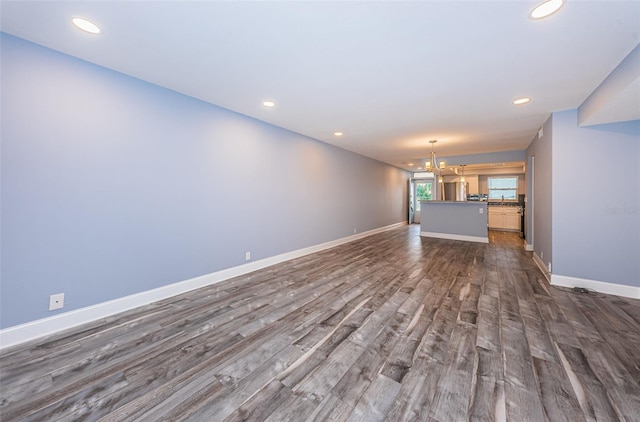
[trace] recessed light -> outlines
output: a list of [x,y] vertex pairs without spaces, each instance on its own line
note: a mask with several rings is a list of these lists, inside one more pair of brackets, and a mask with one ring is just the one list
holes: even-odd
[[343,132],[334,132],[334,136],[341,137],[339,136],[343,136]]
[[270,108],[275,106],[275,102],[267,100],[268,101],[263,101],[263,106]]
[[76,17],[72,19],[72,23],[78,28],[86,32],[93,34],[98,34],[102,31],[101,30],[97,25],[90,21],[83,18]]
[[547,17],[556,12],[561,8],[564,2],[563,0],[548,0],[541,3],[534,8],[529,14],[529,19],[541,19]]
[[521,105],[527,103],[531,101],[531,98],[527,97],[522,97],[524,98],[519,98],[513,101],[513,104],[516,105]]
[[408,166],[413,166],[413,163],[408,163]]

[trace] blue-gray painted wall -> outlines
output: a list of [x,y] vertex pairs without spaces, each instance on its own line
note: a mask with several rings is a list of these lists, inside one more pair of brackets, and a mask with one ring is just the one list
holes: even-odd
[[36,45],[2,33],[1,37],[2,141],[1,243],[2,263],[0,326],[4,328],[56,314],[48,311],[48,295],[65,292],[65,312],[246,263],[245,251],[251,251],[253,261],[344,237],[407,220],[407,172],[312,139]]
[[[527,149],[527,179],[529,187],[533,186],[533,195],[529,189],[527,195],[527,211],[526,220],[528,236],[527,243],[533,241],[534,251],[543,260],[546,265],[553,262],[553,252],[552,225],[553,221],[552,202],[552,194],[553,190],[552,181],[553,176],[552,158],[552,145],[554,141],[553,130],[553,120],[550,116],[542,127],[542,138],[538,133]],[[533,171],[533,178],[531,178],[532,164],[531,156],[535,157],[535,167]]]
[[[640,67],[640,45],[639,43],[589,96],[578,108],[578,123],[582,126],[592,123],[593,117],[598,118],[599,111],[606,109],[609,102],[624,91],[637,80]],[[616,113],[616,117],[620,120],[624,120],[635,114],[637,117],[637,102],[636,104],[635,113],[630,106],[630,113]]]
[[488,239],[488,214],[486,202],[445,202],[435,201],[421,203],[421,232],[429,232],[453,235],[458,235],[476,237]]
[[570,110],[553,114],[553,269],[553,274],[640,287],[640,120],[585,127],[578,127],[578,110]]
[[[556,275],[640,287],[640,176],[640,120],[585,127],[578,127],[578,110],[555,112],[543,125],[543,137],[536,136],[527,149],[527,162],[528,189],[531,193],[531,179],[535,181],[533,195],[529,195],[528,209],[535,209],[534,217],[527,215],[528,234],[533,229],[534,252],[542,258],[545,264],[552,263],[552,273]],[[534,178],[531,178],[531,157],[535,157]]]

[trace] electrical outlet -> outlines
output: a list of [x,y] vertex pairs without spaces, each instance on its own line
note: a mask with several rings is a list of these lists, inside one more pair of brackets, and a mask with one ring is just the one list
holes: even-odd
[[251,260],[251,252],[249,251],[247,251],[245,255],[245,260],[247,261]]
[[354,235],[355,234],[357,233],[357,229],[355,227],[353,230]]
[[544,259],[544,253],[545,252],[541,251],[540,258],[543,259]]
[[50,311],[63,308],[64,304],[64,293],[62,293],[58,294],[50,295],[49,308]]
[[551,262],[549,262],[548,265],[548,271],[549,273],[553,272],[551,270]]
[[479,214],[483,214],[484,213],[484,209],[483,208],[479,208]]

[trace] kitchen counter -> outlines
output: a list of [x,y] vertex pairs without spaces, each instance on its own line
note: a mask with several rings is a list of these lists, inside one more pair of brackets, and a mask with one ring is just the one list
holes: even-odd
[[508,206],[519,207],[522,205],[518,202],[503,202],[505,203],[499,202],[488,202],[488,206]]
[[487,210],[487,202],[465,201],[421,201],[421,216],[420,214],[421,228],[420,236],[486,243],[488,243]]

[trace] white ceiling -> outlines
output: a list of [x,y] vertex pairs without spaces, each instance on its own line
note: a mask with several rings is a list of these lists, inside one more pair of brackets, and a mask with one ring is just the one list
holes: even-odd
[[[73,1],[1,1],[1,28],[4,32],[338,146],[407,169],[415,168],[430,152],[429,139],[437,139],[436,152],[442,156],[524,149],[551,112],[577,108],[640,41],[640,1],[568,1],[559,12],[544,20],[534,21],[526,16],[538,1],[308,2]],[[74,16],[89,18],[102,28],[102,34],[93,36],[75,29],[69,21]],[[511,101],[525,95],[533,99],[528,105],[514,106]],[[278,104],[270,110],[260,104],[267,98]],[[341,138],[333,136],[334,131],[345,132]]]

